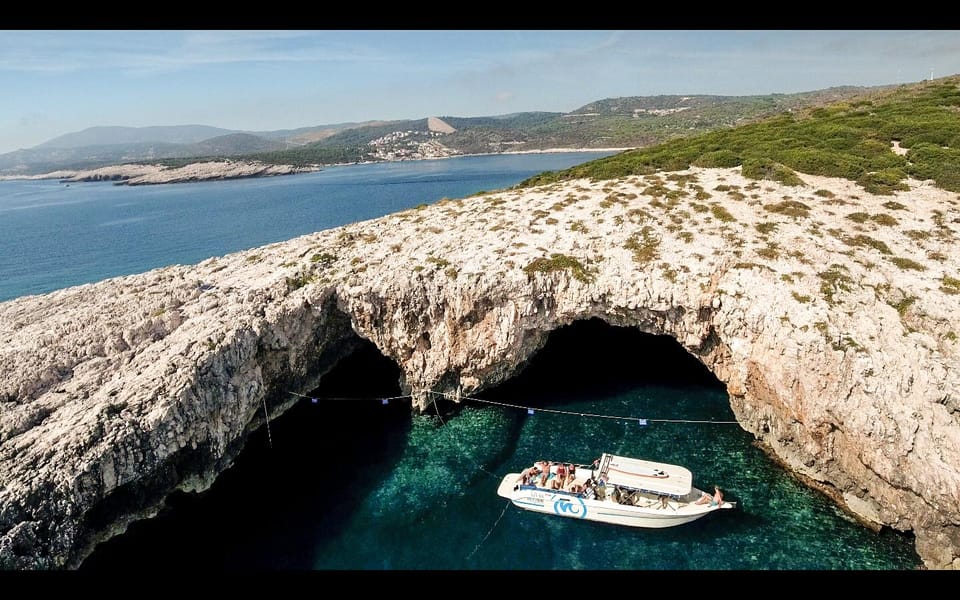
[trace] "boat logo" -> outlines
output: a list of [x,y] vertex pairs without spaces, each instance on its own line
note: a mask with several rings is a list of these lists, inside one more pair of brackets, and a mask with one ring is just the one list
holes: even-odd
[[583,519],[587,514],[587,508],[582,498],[575,498],[577,502],[573,502],[570,498],[560,497],[554,503],[554,512],[558,515],[575,517]]

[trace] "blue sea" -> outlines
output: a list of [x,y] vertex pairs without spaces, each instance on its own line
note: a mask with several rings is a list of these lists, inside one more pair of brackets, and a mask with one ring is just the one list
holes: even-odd
[[208,258],[388,214],[445,198],[461,198],[478,192],[508,187],[543,171],[561,169],[612,153],[606,152],[476,156],[447,159],[336,166],[313,174],[152,186],[126,186],[105,182],[63,184],[56,180],[0,180],[0,301],[174,264],[193,264]]
[[[921,566],[910,535],[866,528],[769,459],[736,423],[723,385],[671,338],[643,334],[591,320],[557,330],[524,370],[512,380],[459,405],[441,401],[428,414],[413,414],[408,400],[380,400],[398,394],[398,368],[369,345],[342,361],[311,396],[250,438],[235,463],[203,494],[174,494],[157,518],[132,524],[126,533],[101,545],[81,566],[81,571],[104,572],[142,568],[204,571],[295,570],[489,570],[680,571],[912,570]],[[54,181],[0,181],[0,300],[177,263],[186,263],[432,202],[510,186],[531,175],[584,162],[602,154],[571,153],[480,157],[337,167],[313,174],[262,179],[132,188],[103,183],[64,185]],[[588,463],[604,451],[685,465],[701,490],[717,485],[739,506],[673,529],[633,529],[523,511],[495,494],[500,477],[542,459]]]

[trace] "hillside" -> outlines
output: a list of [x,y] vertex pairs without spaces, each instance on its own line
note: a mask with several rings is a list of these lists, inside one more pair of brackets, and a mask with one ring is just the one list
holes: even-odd
[[[431,116],[420,119],[347,123],[275,131],[241,132],[201,126],[126,128],[122,127],[97,127],[59,137],[34,148],[0,155],[0,175],[34,174],[63,169],[93,168],[124,163],[162,161],[166,164],[186,164],[192,159],[212,160],[233,157],[276,164],[302,166],[371,161],[398,160],[561,148],[627,148],[644,147],[677,138],[733,127],[786,112],[843,100],[853,100],[887,88],[841,87],[802,93],[747,96],[670,95],[611,98],[595,101],[568,113],[529,112],[477,117]],[[450,126],[438,128],[430,126],[438,120]]]
[[599,100],[568,113],[530,112],[488,117],[467,117],[445,116],[440,118],[457,131],[447,134],[430,131],[427,119],[397,121],[345,130],[314,143],[274,153],[258,154],[250,158],[263,161],[298,165],[457,155],[568,148],[641,147],[680,137],[725,128],[795,109],[859,97],[883,88],[841,87],[802,93],[749,96],[653,96],[620,98]]
[[200,125],[144,127],[95,127],[61,136],[32,148],[0,154],[0,175],[31,175],[60,170],[92,169],[101,167],[141,162],[163,162],[167,164],[187,164],[197,159],[213,160],[236,156],[275,151],[310,143],[323,139],[344,130],[379,123],[372,121],[361,123],[351,123],[262,132],[242,132]]
[[204,157],[213,158],[231,157],[286,147],[282,142],[272,141],[249,134],[236,133],[220,136],[194,144],[178,144],[162,142],[144,142],[70,148],[45,148],[22,150],[0,156],[0,175],[17,175],[43,173],[59,170],[91,169],[100,167],[143,162],[185,164]]
[[742,167],[743,175],[755,179],[768,179],[791,185],[803,184],[803,174],[844,178],[856,182],[870,193],[885,194],[906,189],[905,179],[934,180],[938,186],[951,191],[960,191],[960,79],[955,76],[894,89],[877,91],[854,101],[794,110],[766,120],[742,126],[669,141],[661,145],[626,152],[558,172],[539,175],[521,183],[521,187],[579,178],[604,179],[646,174],[659,170],[681,170],[690,167]]
[[105,126],[93,127],[60,136],[36,146],[35,149],[65,148],[80,148],[88,146],[99,146],[121,144],[151,144],[155,143],[190,144],[216,137],[238,132],[237,131],[202,125],[126,127],[116,126]]

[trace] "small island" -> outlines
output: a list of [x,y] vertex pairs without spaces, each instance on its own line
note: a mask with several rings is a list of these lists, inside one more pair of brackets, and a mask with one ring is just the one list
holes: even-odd
[[176,167],[153,164],[129,164],[109,166],[90,170],[78,171],[65,177],[61,174],[60,178],[62,183],[101,181],[113,181],[118,185],[147,185],[275,176],[314,172],[321,170],[319,165],[306,165],[298,166],[278,164],[269,164],[257,161],[223,159],[214,161],[196,162]]

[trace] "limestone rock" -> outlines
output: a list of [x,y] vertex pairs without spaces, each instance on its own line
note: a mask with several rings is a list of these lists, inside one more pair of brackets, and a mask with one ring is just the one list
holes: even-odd
[[507,380],[544,344],[549,330],[596,316],[612,324],[672,336],[725,382],[737,420],[785,464],[833,491],[838,501],[871,522],[915,533],[918,551],[928,568],[960,567],[960,414],[956,317],[960,312],[960,258],[956,250],[960,212],[956,195],[928,186],[876,197],[846,181],[806,176],[807,188],[744,180],[738,169],[692,169],[686,172],[594,182],[584,180],[452,200],[187,266],[176,266],[0,303],[0,568],[76,567],[96,543],[124,530],[130,520],[149,516],[173,489],[202,490],[232,462],[250,431],[263,423],[264,403],[275,416],[309,390],[364,337],[401,367],[403,386],[424,409],[435,393],[469,394]]
[[214,161],[192,163],[179,167],[168,167],[152,164],[138,164],[116,165],[72,173],[69,177],[62,178],[64,182],[95,181],[113,181],[125,185],[142,185],[190,182],[296,174],[320,170],[319,166],[274,165],[252,161],[223,159]]

